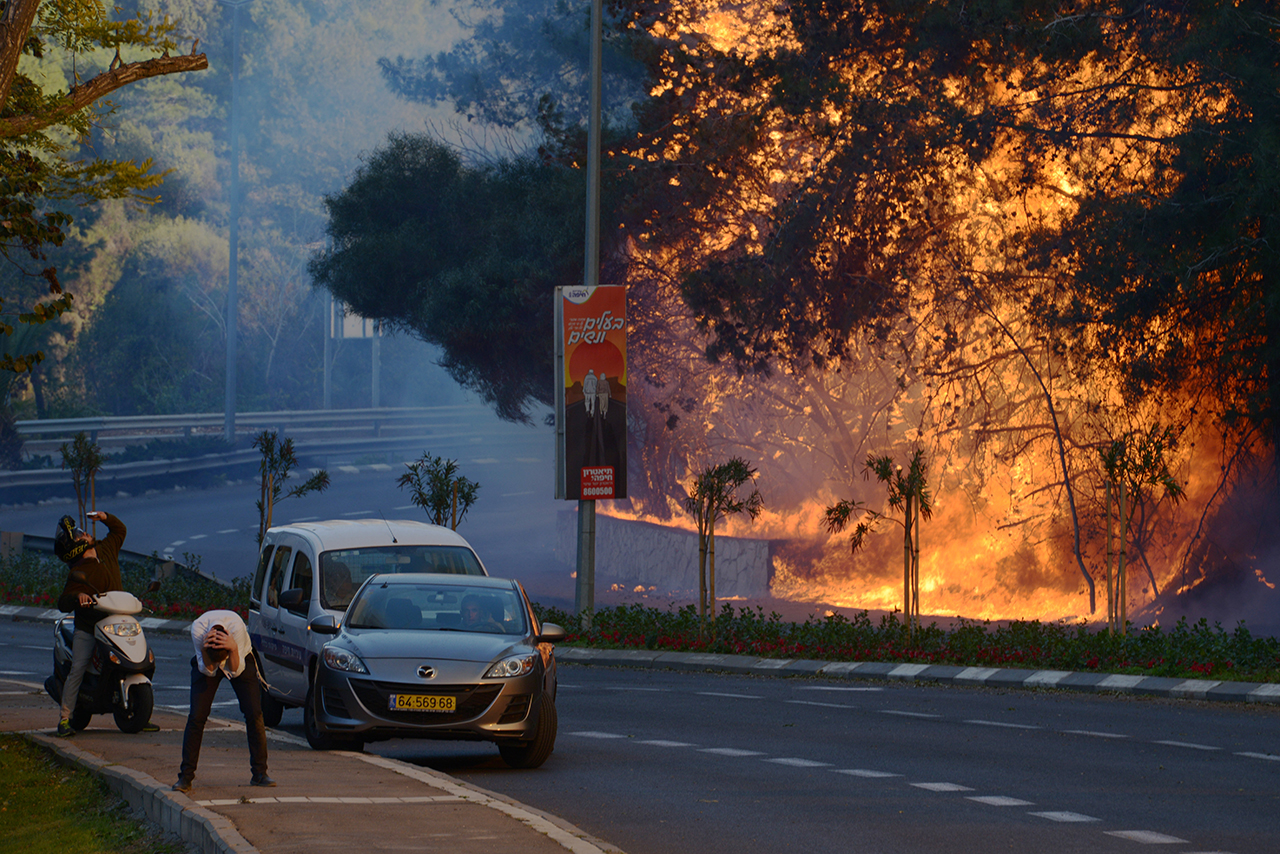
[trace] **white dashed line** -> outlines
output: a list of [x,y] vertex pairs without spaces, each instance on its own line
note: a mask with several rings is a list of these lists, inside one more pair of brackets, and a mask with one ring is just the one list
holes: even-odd
[[1035,803],[1015,798],[1003,796],[967,796],[967,799],[977,802],[992,806],[1002,807],[1013,806],[1026,806],[1033,805]]
[[826,703],[815,701],[788,700],[784,702],[791,704],[795,704],[828,708],[849,709],[856,709],[860,707],[847,704]]
[[764,699],[760,696],[729,693],[709,692],[694,692],[701,696],[706,696],[730,698],[751,699]]
[[1000,722],[977,719],[965,720],[965,723],[987,726],[1020,729],[1030,729],[1028,730],[1040,729],[1040,726],[1022,724],[1007,722]]
[[1162,745],[1209,751],[1216,751],[1222,749],[1218,747],[1199,744],[1168,740],[1160,740],[1153,742]]
[[591,731],[570,732],[569,735],[577,736],[586,738],[609,739],[625,738],[626,736],[610,733]]
[[392,509],[397,511],[408,510],[416,509],[416,505],[410,504],[412,505],[406,505],[398,506]]
[[919,783],[910,783],[911,786],[935,792],[950,792],[973,791],[972,787],[967,787],[959,784],[944,782],[923,782]]
[[223,535],[227,534],[238,533],[240,529],[223,529],[216,532],[218,534]]
[[344,517],[362,516],[366,516],[371,515],[372,511],[366,510],[362,510],[360,511],[355,511],[339,514]]
[[655,739],[653,740],[645,740],[638,743],[655,746],[669,748],[693,747],[697,745],[690,743],[666,740]]
[[1234,755],[1250,758],[1253,758],[1274,761],[1280,761],[1280,755],[1251,752],[1238,752]]
[[799,758],[770,758],[762,761],[793,767],[804,768],[829,767],[830,763],[816,761]]
[[711,748],[707,749],[701,749],[698,751],[717,755],[732,757],[761,756],[766,754],[761,753],[763,752],[730,748]]
[[832,686],[801,686],[798,690],[824,691],[847,692],[880,692],[884,690],[882,687],[854,687]]
[[1073,812],[1065,811],[1047,811],[1043,812],[1031,812],[1028,814],[1058,822],[1093,822],[1100,821],[1100,819],[1093,817]]
[[1073,734],[1101,738],[1124,739],[1130,736],[1123,734],[1110,733],[1082,730],[1065,730],[1064,733],[1069,734]]
[[833,769],[834,773],[842,774],[864,778],[878,778],[899,777],[903,775],[897,773],[873,770],[869,769]]
[[173,542],[169,544],[169,548],[175,548],[185,543],[186,540],[173,541]]
[[1125,831],[1103,831],[1108,835],[1146,844],[1186,844],[1187,840],[1150,831],[1138,830],[1129,830]]
[[665,692],[669,690],[665,688],[645,687],[618,685],[616,686],[604,686],[606,690],[632,691],[637,692]]
[[880,710],[881,713],[910,717],[930,719],[936,719],[942,716],[938,714],[923,713],[895,710]]
[[208,534],[199,534],[195,535],[191,535],[188,540],[196,540],[200,539],[207,538]]

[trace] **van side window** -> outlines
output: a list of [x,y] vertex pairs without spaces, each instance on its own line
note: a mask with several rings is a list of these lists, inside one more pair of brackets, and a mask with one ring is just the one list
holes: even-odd
[[313,571],[306,552],[300,551],[296,555],[291,576],[286,589],[293,589],[298,588],[304,591],[303,602],[296,607],[289,608],[290,612],[303,616],[309,611],[313,587]]
[[281,546],[276,549],[273,561],[266,594],[267,604],[272,607],[278,607],[278,597],[281,590],[281,585],[285,568],[292,551],[291,547]]
[[250,592],[250,600],[251,606],[260,607],[263,584],[270,561],[270,556],[274,547],[268,544],[262,551]]

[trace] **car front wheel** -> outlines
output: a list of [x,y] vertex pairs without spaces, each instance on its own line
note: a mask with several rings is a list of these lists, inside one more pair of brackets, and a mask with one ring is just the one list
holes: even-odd
[[358,751],[363,748],[363,742],[357,738],[336,736],[323,729],[317,719],[318,703],[320,702],[319,687],[313,677],[304,706],[304,733],[308,743],[314,750],[353,750]]
[[538,718],[536,730],[531,740],[499,745],[500,755],[509,766],[520,769],[530,769],[539,767],[547,760],[553,751],[558,727],[558,717],[554,703],[549,696],[544,695],[539,702]]

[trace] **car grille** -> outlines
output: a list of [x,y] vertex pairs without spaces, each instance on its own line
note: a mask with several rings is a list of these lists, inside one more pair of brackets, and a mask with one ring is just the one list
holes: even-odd
[[500,724],[507,724],[519,722],[527,716],[530,704],[531,695],[527,694],[513,695],[508,703],[506,708],[499,721]]
[[[410,685],[350,679],[349,684],[361,703],[377,717],[398,723],[425,725],[439,725],[461,722],[480,716],[490,707],[503,687],[497,684],[473,685]],[[444,696],[451,695],[456,697],[457,711],[452,713],[432,713],[393,711],[388,709],[389,695],[398,693],[427,694]]]

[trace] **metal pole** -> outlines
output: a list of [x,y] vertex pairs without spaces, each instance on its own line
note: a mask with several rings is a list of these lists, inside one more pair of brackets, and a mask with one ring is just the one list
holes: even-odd
[[381,321],[374,321],[371,343],[371,368],[372,372],[371,383],[371,402],[372,408],[376,409],[380,407],[380,366],[381,336]]
[[226,308],[226,366],[224,438],[227,443],[235,445],[235,417],[237,390],[238,284],[238,252],[240,201],[239,178],[239,117],[238,113],[240,45],[240,9],[252,0],[219,0],[221,4],[232,9],[231,110],[230,131],[230,204],[228,285]]
[[324,331],[323,354],[323,380],[322,407],[325,411],[331,408],[331,381],[333,346],[333,330],[335,315],[335,303],[331,294],[327,294],[325,298],[325,320],[323,326]]
[[[587,161],[586,238],[584,265],[584,286],[593,287],[599,285],[599,228],[601,82],[602,0],[592,0],[590,110]],[[580,499],[578,511],[578,546],[576,574],[575,607],[584,628],[590,628],[594,609],[595,555],[595,501]]]

